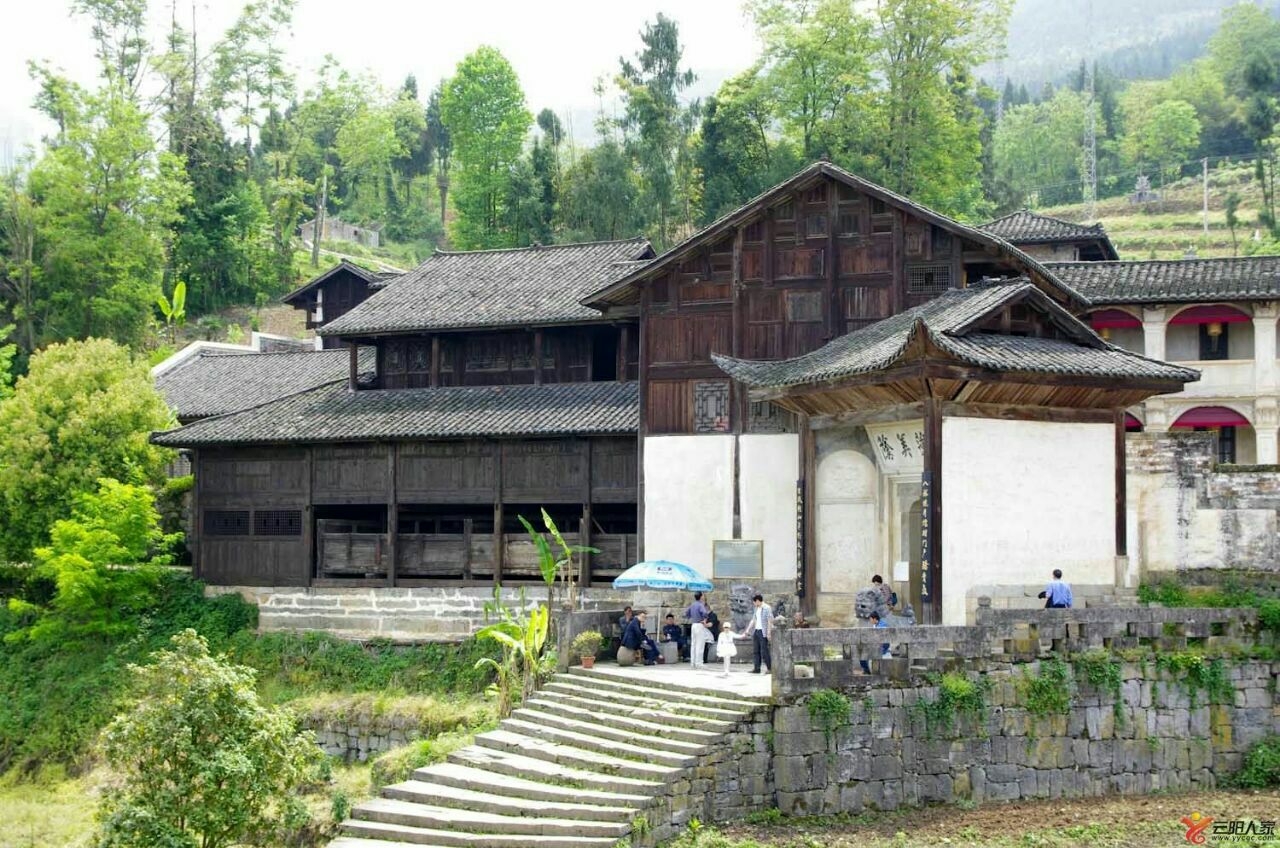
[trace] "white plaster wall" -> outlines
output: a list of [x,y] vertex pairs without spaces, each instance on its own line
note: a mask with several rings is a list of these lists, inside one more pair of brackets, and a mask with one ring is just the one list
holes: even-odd
[[730,435],[645,436],[644,453],[644,552],[646,559],[666,559],[690,565],[708,577],[712,577],[712,540],[733,538],[733,512],[734,436]]
[[762,434],[739,436],[739,502],[742,539],[763,541],[763,579],[776,580],[795,579],[796,572],[797,479],[799,475],[798,436],[794,434]]
[[1115,444],[1112,424],[1006,421],[972,418],[945,418],[942,427],[943,624],[965,624],[966,594],[976,585],[1018,585],[1050,579],[1052,568],[1062,568],[1066,581],[1087,584],[1114,583],[1115,515]]
[[818,603],[819,615],[824,623],[838,625],[853,624],[853,593],[870,584],[870,577],[882,569],[881,543],[882,535],[879,524],[879,473],[870,455],[858,449],[861,428],[851,431],[820,431],[817,435],[816,478],[815,482]]

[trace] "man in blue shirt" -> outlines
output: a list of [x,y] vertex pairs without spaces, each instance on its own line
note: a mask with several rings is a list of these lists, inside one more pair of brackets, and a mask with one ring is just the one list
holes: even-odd
[[686,649],[688,641],[681,627],[677,625],[673,614],[668,614],[665,619],[665,623],[662,629],[662,637],[663,641],[674,642],[677,646],[677,652],[679,657],[683,658],[686,653]]
[[1072,591],[1069,584],[1062,580],[1062,571],[1058,569],[1053,569],[1053,579],[1047,586],[1045,590],[1039,593],[1038,597],[1046,600],[1045,608],[1071,608],[1073,604]]
[[[880,618],[878,613],[872,612],[869,618],[869,622],[873,628],[884,628],[888,627],[888,623]],[[882,643],[881,648],[882,659],[891,659],[890,643]],[[868,660],[861,660],[860,662],[862,669],[865,674],[871,674]]]
[[631,620],[622,636],[622,646],[631,650],[643,652],[645,666],[654,665],[659,654],[658,648],[647,635],[644,628],[645,612],[641,611]]

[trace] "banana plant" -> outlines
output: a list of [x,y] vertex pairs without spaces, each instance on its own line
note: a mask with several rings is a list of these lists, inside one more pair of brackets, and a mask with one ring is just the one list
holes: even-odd
[[570,608],[576,606],[577,583],[575,579],[574,555],[601,552],[597,548],[580,545],[569,545],[563,537],[554,521],[544,508],[541,512],[545,528],[559,548],[559,556],[542,533],[538,531],[522,516],[517,516],[533,543],[538,557],[539,571],[548,589],[547,602],[548,609],[552,606],[554,586],[558,578],[563,584],[566,591]]
[[165,321],[170,337],[171,343],[176,344],[176,328],[185,323],[186,317],[185,310],[186,286],[184,281],[177,281],[171,298],[166,298],[163,292],[157,295],[157,305]]
[[496,611],[501,619],[477,631],[476,638],[497,642],[502,652],[501,659],[483,658],[476,662],[476,668],[490,667],[495,671],[495,681],[492,687],[497,699],[500,719],[509,716],[514,705],[517,682],[522,700],[533,694],[537,684],[539,664],[548,640],[550,616],[548,607],[539,605],[527,614],[514,613],[500,602],[500,589],[495,589],[495,604],[486,608]]

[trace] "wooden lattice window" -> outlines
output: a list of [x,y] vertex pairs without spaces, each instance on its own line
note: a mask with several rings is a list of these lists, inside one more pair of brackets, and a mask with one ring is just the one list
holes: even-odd
[[860,231],[860,210],[856,207],[850,207],[848,208],[843,208],[839,211],[838,222],[838,235],[845,236],[857,235]]
[[951,274],[951,265],[947,263],[920,263],[907,265],[907,288],[909,294],[926,295],[940,294],[951,288],[952,281]]
[[203,531],[206,536],[243,536],[249,533],[250,514],[248,510],[205,510],[203,517]]
[[728,381],[698,381],[693,384],[693,405],[694,431],[699,433],[710,432],[726,432],[730,429],[729,402],[730,387]]
[[300,536],[302,531],[302,519],[300,510],[255,510],[253,517],[253,528],[255,536]]
[[827,215],[819,213],[811,213],[806,218],[805,223],[806,233],[807,237],[818,237],[827,235]]

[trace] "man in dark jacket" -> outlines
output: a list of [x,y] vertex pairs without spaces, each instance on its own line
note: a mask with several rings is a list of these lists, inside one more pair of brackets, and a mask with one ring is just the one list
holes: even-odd
[[622,636],[622,646],[631,650],[643,652],[645,665],[655,665],[659,653],[658,648],[647,635],[644,628],[646,613],[641,611],[631,620]]

